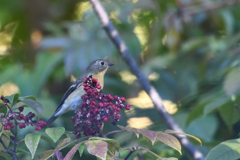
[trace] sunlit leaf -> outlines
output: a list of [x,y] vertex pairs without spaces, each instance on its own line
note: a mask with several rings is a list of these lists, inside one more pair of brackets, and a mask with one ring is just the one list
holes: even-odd
[[206,160],[234,160],[240,158],[240,139],[238,139],[240,138],[236,139],[225,141],[221,143],[212,149],[208,154],[206,158]]
[[175,149],[181,154],[181,145],[177,138],[171,135],[164,133],[161,132],[157,134],[157,139],[169,146]]
[[105,142],[101,140],[87,140],[89,141],[85,142],[85,144],[89,153],[102,159],[103,160],[107,159],[106,158],[107,153],[108,149],[108,144]]
[[153,146],[154,144],[154,143],[157,137],[157,133],[153,131],[149,130],[142,129],[138,129],[138,131],[146,137],[150,139],[152,143]]
[[194,136],[184,133],[178,132],[171,130],[166,130],[165,133],[176,134],[184,135],[192,138],[199,142],[201,144],[202,144],[201,140],[198,138]]
[[63,127],[56,127],[52,128],[47,128],[45,131],[46,134],[51,138],[52,138],[52,139],[56,144],[56,140],[57,142],[58,140],[65,132],[65,128]]
[[41,135],[40,134],[36,134],[30,133],[26,135],[25,138],[25,143],[30,152],[31,152],[32,158],[34,157],[36,150],[40,140]]

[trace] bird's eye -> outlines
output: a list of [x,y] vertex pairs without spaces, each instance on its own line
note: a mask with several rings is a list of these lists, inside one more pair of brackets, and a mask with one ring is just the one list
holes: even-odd
[[102,60],[101,65],[104,65],[104,62]]

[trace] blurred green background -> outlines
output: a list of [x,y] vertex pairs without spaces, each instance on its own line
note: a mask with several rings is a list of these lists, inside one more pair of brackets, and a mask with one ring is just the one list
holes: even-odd
[[[240,106],[240,26],[239,1],[203,0],[113,0],[102,0],[103,5],[108,13],[110,18],[144,73],[162,96],[166,108],[186,133],[199,137],[203,142],[203,146],[195,145],[204,155],[220,142],[238,137],[240,126],[240,115],[236,108]],[[139,128],[146,128],[158,131],[163,131],[167,129],[162,119],[156,112],[150,100],[124,62],[102,28],[88,1],[74,0],[22,0],[18,1],[12,0],[0,0],[0,95],[8,95],[19,92],[20,96],[35,95],[44,108],[42,119],[47,120],[53,113],[65,92],[71,84],[71,75],[80,76],[90,62],[98,58],[107,59],[115,65],[109,69],[105,78],[104,92],[126,97],[133,106],[131,110],[123,114],[119,124],[124,126],[128,125]],[[148,148],[163,157],[177,157],[183,160],[191,159],[183,150],[183,155],[161,143],[152,146],[146,141],[128,133],[121,133],[111,137],[118,140],[123,148],[136,145],[140,145]],[[69,112],[56,121],[52,126],[63,126],[70,131],[74,129],[70,118],[74,112]],[[155,159],[150,155],[142,151],[133,153],[130,159]],[[53,147],[41,140],[36,158],[44,151]],[[34,132],[33,126],[19,132],[19,139],[23,138],[29,131]],[[109,124],[105,127],[105,132],[118,128]],[[86,152],[83,159],[96,159]],[[23,153],[20,159],[30,159],[30,155]],[[22,143],[20,147],[24,150],[26,144]],[[70,148],[63,150],[64,156]],[[79,159],[78,152],[73,159]]]

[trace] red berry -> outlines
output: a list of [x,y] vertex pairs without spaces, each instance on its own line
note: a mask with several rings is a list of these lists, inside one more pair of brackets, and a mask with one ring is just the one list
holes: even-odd
[[125,103],[126,101],[127,100],[123,97],[122,97],[119,99],[123,102],[121,103]]

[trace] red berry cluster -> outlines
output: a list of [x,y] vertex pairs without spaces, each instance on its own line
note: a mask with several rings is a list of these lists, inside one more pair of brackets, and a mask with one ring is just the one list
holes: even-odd
[[82,132],[87,136],[88,135],[93,135],[100,132],[100,128],[102,127],[102,123],[106,123],[109,121],[115,125],[117,121],[118,122],[121,117],[120,112],[121,109],[125,109],[129,110],[130,108],[130,104],[124,105],[126,101],[124,97],[113,96],[109,94],[108,95],[104,94],[100,84],[97,79],[93,78],[90,76],[86,78],[84,78],[84,84],[83,82],[84,89],[86,92],[86,94],[82,96],[83,101],[82,105],[79,110],[75,111],[75,117],[71,117],[74,124],[75,129],[76,130],[72,132],[74,133],[78,139],[81,135],[81,131]]
[[[10,129],[15,127],[16,124],[17,125],[18,125],[20,129],[24,128],[29,125],[36,125],[35,130],[37,130],[39,131],[47,125],[47,123],[43,121],[38,121],[36,124],[36,121],[31,118],[34,118],[35,116],[35,114],[31,112],[30,112],[25,116],[21,113],[24,109],[24,107],[19,107],[17,112],[13,112],[9,106],[9,104],[8,106],[9,100],[5,98],[3,97],[5,96],[1,96],[1,99],[4,103],[4,105],[0,106],[0,108],[4,107],[8,107],[10,110],[11,111],[6,114],[3,114],[1,115],[3,128],[5,130],[10,130]],[[15,122],[15,125],[12,122],[9,121],[13,120]]]

